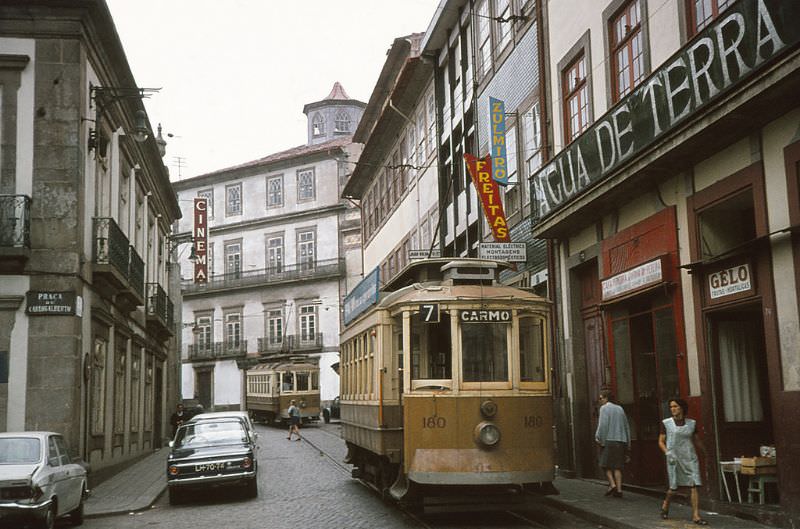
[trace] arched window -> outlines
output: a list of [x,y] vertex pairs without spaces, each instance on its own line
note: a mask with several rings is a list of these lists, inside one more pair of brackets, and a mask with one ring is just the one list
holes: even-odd
[[335,132],[350,132],[350,128],[351,122],[350,115],[345,111],[339,111],[335,117]]
[[319,114],[315,114],[312,120],[312,132],[313,136],[325,135],[325,125],[324,118]]

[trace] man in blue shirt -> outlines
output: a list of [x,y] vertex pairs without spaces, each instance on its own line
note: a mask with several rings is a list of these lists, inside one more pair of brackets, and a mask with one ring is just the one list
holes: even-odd
[[609,483],[609,487],[605,493],[606,496],[622,497],[622,472],[626,458],[626,453],[630,448],[630,433],[628,420],[622,407],[612,402],[613,398],[610,390],[604,388],[600,393],[599,400],[600,406],[599,419],[595,437],[596,442],[602,447],[599,464],[605,471]]

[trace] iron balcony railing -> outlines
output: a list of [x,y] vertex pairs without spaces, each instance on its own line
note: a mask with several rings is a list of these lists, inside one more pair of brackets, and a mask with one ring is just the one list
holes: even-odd
[[247,350],[247,340],[240,340],[238,341],[230,341],[207,343],[189,344],[188,349],[188,356],[189,360],[210,360],[226,358],[234,358],[246,356]]
[[129,273],[130,249],[129,241],[117,224],[113,218],[94,218],[94,262],[99,265],[109,265],[117,269],[120,274],[127,278]]
[[208,291],[259,285],[283,283],[294,281],[320,279],[339,276],[345,273],[345,264],[344,259],[332,259],[304,263],[300,264],[236,272],[211,276],[206,283],[195,283],[191,280],[183,281],[182,288],[184,294],[189,294]]
[[289,350],[289,344],[285,336],[278,339],[274,337],[260,337],[258,340],[258,352],[263,353],[280,352]]
[[290,351],[301,351],[321,349],[323,346],[323,333],[317,333],[305,335],[307,334],[292,335],[288,336],[289,347]]
[[30,210],[31,198],[25,195],[0,195],[0,247],[7,248],[30,248]]
[[155,317],[160,319],[165,325],[167,322],[167,304],[168,298],[166,293],[162,287],[157,283],[147,283],[147,305],[146,305],[148,317]]
[[128,276],[131,288],[138,294],[140,298],[143,298],[145,294],[145,287],[144,276],[145,266],[144,262],[133,246],[129,246],[129,261]]

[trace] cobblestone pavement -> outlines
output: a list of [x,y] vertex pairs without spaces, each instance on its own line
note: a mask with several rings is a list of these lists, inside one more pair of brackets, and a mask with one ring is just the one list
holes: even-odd
[[[285,430],[259,425],[259,497],[253,500],[241,498],[238,490],[222,490],[199,493],[194,501],[177,506],[170,506],[165,494],[146,512],[86,520],[83,527],[90,529],[120,529],[162,527],[171,529],[262,528],[278,529],[347,528],[381,529],[408,528],[443,529],[471,528],[512,529],[532,527],[547,527],[559,529],[586,529],[599,527],[542,504],[510,511],[469,513],[455,511],[417,516],[385,502],[374,492],[350,477],[350,466],[342,463],[347,452],[337,423],[308,426],[302,430],[305,442],[287,442]],[[58,527],[70,527],[67,521],[60,521]]]

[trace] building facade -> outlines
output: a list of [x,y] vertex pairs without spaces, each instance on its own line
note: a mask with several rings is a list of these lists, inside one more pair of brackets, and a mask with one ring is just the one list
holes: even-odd
[[340,198],[346,176],[358,159],[361,147],[351,141],[366,104],[350,98],[338,82],[325,99],[304,106],[310,124],[306,144],[253,161],[174,183],[184,217],[177,227],[176,240],[192,242],[194,198],[201,197],[208,201],[207,281],[194,281],[195,262],[190,261],[189,246],[183,246],[179,254],[183,280],[182,328],[183,398],[196,398],[208,409],[244,409],[244,371],[260,358],[277,353],[309,355],[320,358],[321,399],[329,400],[338,395],[338,376],[330,367],[337,361],[341,298],[361,277],[360,213],[352,203]]
[[436,162],[435,114],[432,67],[419,56],[422,34],[413,34],[394,41],[387,55],[387,59],[353,140],[365,146],[343,192],[344,196],[360,201],[363,239],[363,268],[367,273],[379,267],[381,281],[388,281],[408,264],[409,260],[440,252],[439,240],[435,235],[439,220],[438,191],[438,166]]
[[[597,475],[592,439],[596,418],[596,399],[602,387],[611,387],[628,414],[633,434],[633,457],[625,472],[630,483],[661,486],[665,481],[665,464],[657,443],[661,419],[669,417],[667,403],[674,396],[687,399],[708,453],[702,460],[705,494],[716,507],[736,510],[792,528],[800,518],[800,481],[793,477],[800,457],[800,423],[792,412],[800,401],[798,310],[798,189],[800,46],[798,3],[757,0],[653,3],[647,0],[616,0],[605,3],[582,2],[580,10],[567,3],[549,2],[543,5],[548,30],[546,111],[552,148],[545,166],[531,177],[533,234],[552,240],[554,259],[551,275],[559,322],[561,381],[570,395],[559,425],[573,449],[561,452],[560,466],[586,476]],[[778,458],[761,476],[745,476],[733,458],[757,456],[774,448]],[[742,488],[766,483],[765,505],[739,504],[730,494],[736,478]]]
[[150,129],[141,99],[105,1],[93,1],[67,6],[62,2],[5,2],[0,17],[0,114],[2,137],[0,144],[0,371],[0,430],[51,430],[64,433],[72,449],[90,463],[96,474],[161,447],[167,434],[166,410],[174,405],[179,389],[170,288],[169,227],[180,214],[162,158],[163,151]]

